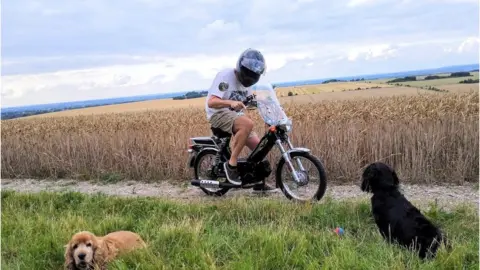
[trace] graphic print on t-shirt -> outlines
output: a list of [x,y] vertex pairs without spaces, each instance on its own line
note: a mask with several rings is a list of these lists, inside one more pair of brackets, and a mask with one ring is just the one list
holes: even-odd
[[244,101],[250,92],[250,89],[244,87],[240,84],[236,78],[233,68],[226,68],[228,69],[221,70],[215,77],[214,81],[209,89],[205,103],[205,109],[207,116],[208,120],[214,113],[222,111],[227,111],[230,109],[226,107],[222,108],[212,108],[208,107],[208,102],[209,98],[213,95],[218,97],[224,100]]
[[231,100],[240,101],[244,101],[246,99],[247,95],[247,91],[242,91],[236,90],[238,91],[231,91],[229,99]]

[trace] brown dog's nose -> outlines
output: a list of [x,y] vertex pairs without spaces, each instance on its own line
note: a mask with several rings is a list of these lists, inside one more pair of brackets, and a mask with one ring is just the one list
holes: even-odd
[[85,253],[80,253],[79,255],[78,253],[78,257],[80,260],[84,260],[84,259],[86,255]]

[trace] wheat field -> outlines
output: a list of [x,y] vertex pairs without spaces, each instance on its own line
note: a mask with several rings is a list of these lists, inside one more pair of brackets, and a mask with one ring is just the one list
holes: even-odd
[[354,90],[363,90],[381,88],[390,88],[395,86],[379,83],[355,82],[331,82],[333,83],[311,85],[307,85],[288,87],[280,87],[276,89],[277,94],[281,97],[288,96],[289,91],[294,95],[304,95],[324,93],[333,92],[338,92]]
[[[277,96],[282,104],[290,103],[303,104],[314,103],[329,100],[361,99],[373,97],[386,97],[402,95],[435,94],[435,92],[423,89],[411,87],[402,87],[383,85],[386,88],[373,88],[358,90],[360,83],[337,83],[340,85],[348,86],[345,92],[343,89],[323,92],[318,92],[315,94],[299,91],[303,88],[289,87],[282,87],[276,88]],[[205,105],[205,97],[185,100],[181,100],[163,99],[101,106],[77,109],[34,115],[25,117],[26,118],[60,117],[67,116],[87,115],[111,113],[118,113],[160,110],[199,108],[203,109]],[[316,89],[316,87],[324,87],[324,85],[303,86],[306,88],[309,87]],[[287,96],[290,91],[299,95]]]
[[[439,93],[305,103],[285,103],[284,108],[294,122],[294,128],[291,135],[294,145],[310,148],[322,161],[326,167],[329,183],[357,183],[363,165],[378,160],[387,162],[396,168],[403,182],[420,183],[459,183],[478,180],[478,91],[466,93]],[[140,111],[58,117],[41,117],[2,121],[1,174],[2,178],[43,178],[50,177],[84,179],[129,179],[151,181],[172,181],[189,182],[193,173],[186,167],[188,139],[194,136],[207,136],[211,134],[202,108],[184,108],[174,110]],[[262,135],[265,129],[256,112],[251,111],[257,124],[255,130]],[[269,157],[274,166],[279,155],[275,150]]]

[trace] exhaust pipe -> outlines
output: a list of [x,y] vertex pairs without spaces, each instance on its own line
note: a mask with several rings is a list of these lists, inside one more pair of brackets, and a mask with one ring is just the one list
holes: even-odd
[[191,183],[191,185],[199,187],[208,188],[236,188],[240,187],[240,186],[229,183],[226,183],[213,180],[192,180]]

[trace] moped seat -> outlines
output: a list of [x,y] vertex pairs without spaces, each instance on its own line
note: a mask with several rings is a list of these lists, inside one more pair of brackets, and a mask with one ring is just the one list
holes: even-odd
[[233,136],[229,133],[224,131],[219,128],[214,128],[212,127],[211,129],[214,136],[215,136],[221,139],[222,138],[227,138]]

